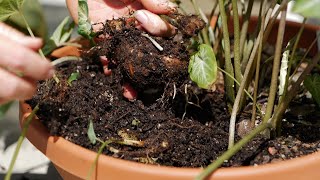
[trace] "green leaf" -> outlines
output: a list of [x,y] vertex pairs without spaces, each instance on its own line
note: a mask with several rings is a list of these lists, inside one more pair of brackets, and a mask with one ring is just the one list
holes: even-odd
[[0,3],[0,21],[3,21],[7,19],[12,15],[19,12],[24,1],[25,0],[1,0]]
[[89,13],[88,7],[87,0],[78,0],[78,33],[84,37],[91,40],[94,35],[91,23],[90,24]]
[[315,75],[311,75],[307,76],[305,80],[304,81],[304,85],[308,91],[312,94],[313,99],[317,102],[317,103],[320,108],[320,75],[318,74],[313,74]]
[[69,17],[66,17],[59,25],[55,30],[52,36],[51,36],[46,44],[43,49],[44,55],[47,55],[51,53],[52,51],[61,46],[63,46],[63,43],[67,42],[70,38],[74,28],[74,22],[69,23]]
[[[23,3],[20,10],[25,17],[29,25],[35,36],[45,38],[47,35],[47,24],[44,17],[42,5],[39,2],[39,0],[28,0],[27,3]],[[10,16],[10,18],[5,21],[5,23],[11,26],[19,31],[24,33],[25,34],[29,34],[28,29],[27,31],[27,26],[20,13],[17,13]]]
[[67,82],[71,87],[72,84],[71,83],[79,78],[80,74],[79,72],[75,72],[77,73],[72,73],[68,79]]
[[6,113],[10,108],[13,103],[14,102],[9,102],[3,105],[0,105],[0,119],[4,117]]
[[198,52],[191,56],[189,65],[188,70],[191,80],[193,81],[201,88],[207,89],[216,81],[217,77],[217,64],[216,60],[215,55],[211,46],[205,44],[201,44],[198,48]]
[[320,11],[319,13],[320,5],[320,0],[296,0],[293,7],[293,12],[298,13],[305,17],[311,17],[320,18]]
[[96,138],[97,140],[96,134],[95,134],[92,120],[90,118],[89,123],[89,125],[87,134],[89,139],[92,144],[95,144],[96,142]]

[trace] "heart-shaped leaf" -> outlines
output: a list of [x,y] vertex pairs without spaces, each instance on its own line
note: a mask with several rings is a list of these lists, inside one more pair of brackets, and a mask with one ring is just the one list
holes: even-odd
[[25,0],[1,0],[0,3],[0,21],[4,21],[10,17],[12,15],[19,12],[24,1]]
[[201,44],[198,48],[198,52],[191,56],[189,65],[188,70],[191,80],[195,82],[200,88],[208,89],[215,82],[217,78],[217,64],[216,60],[215,55],[211,46],[205,44]]
[[304,85],[308,91],[312,94],[313,99],[316,101],[320,108],[320,75],[318,74],[313,74],[315,75],[311,75],[307,76],[305,80],[304,81]]
[[320,18],[320,12],[319,14],[320,4],[320,0],[295,0],[293,8],[293,12],[298,13],[304,16],[305,17],[311,17]]

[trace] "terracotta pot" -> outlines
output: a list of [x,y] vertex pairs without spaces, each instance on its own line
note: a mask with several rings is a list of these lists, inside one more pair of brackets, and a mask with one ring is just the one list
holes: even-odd
[[[40,122],[36,118],[31,124],[27,136],[31,143],[49,158],[56,166],[62,177],[67,180],[85,179],[92,164],[96,156],[96,153],[81,147],[70,142],[61,137],[50,136],[45,127]],[[209,179],[216,180],[235,180],[233,179],[244,180],[284,180],[288,179],[305,180],[320,179],[320,151],[303,157],[265,165],[245,167],[227,168],[220,168],[211,175]],[[123,160],[101,155],[98,161],[97,166],[92,178],[102,180],[106,179],[115,180],[127,179],[152,180],[181,180],[192,179],[201,172],[201,168],[183,168],[169,167],[150,165]],[[312,26],[306,26],[302,40],[301,47],[307,47],[313,41],[316,36],[316,32],[319,28]],[[22,124],[32,109],[26,104],[22,102],[20,104],[20,118]],[[286,39],[293,34],[297,33],[299,28],[299,24],[288,22],[286,34]],[[277,27],[275,27],[269,39],[271,43],[275,41]],[[56,56],[60,56],[58,53]]]

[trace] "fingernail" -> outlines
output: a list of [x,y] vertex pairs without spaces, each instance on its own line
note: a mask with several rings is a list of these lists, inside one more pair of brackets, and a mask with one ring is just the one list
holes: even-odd
[[47,77],[45,78],[49,79],[52,78],[55,73],[55,70],[54,69],[50,69],[47,74]]
[[138,10],[134,13],[134,17],[142,24],[147,24],[149,20],[148,17],[143,11]]

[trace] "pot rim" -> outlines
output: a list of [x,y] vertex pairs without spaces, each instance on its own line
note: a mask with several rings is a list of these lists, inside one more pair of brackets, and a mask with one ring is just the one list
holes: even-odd
[[[66,170],[83,178],[85,178],[88,171],[96,156],[96,153],[68,141],[61,137],[54,136],[50,136],[46,128],[42,125],[38,119],[34,119],[31,123],[28,130],[27,137],[30,141],[33,144],[56,165]],[[320,165],[320,152],[317,152],[301,157],[265,165],[240,167],[222,168],[218,169],[212,174],[210,179],[228,179],[245,177],[247,180],[251,177],[257,178],[257,176],[264,177],[271,174],[275,179],[282,174],[291,175],[287,173],[291,173],[295,174],[293,177],[297,178],[297,174],[301,174],[305,178],[306,172],[301,170],[303,169],[312,172],[312,171],[317,172]],[[135,175],[142,175],[146,177],[153,175],[157,175],[163,179],[169,179],[170,176],[179,179],[193,178],[201,172],[201,168],[187,168],[163,166],[159,166],[134,162],[103,155],[99,157],[97,169],[93,176],[96,176],[98,171],[98,177],[103,176],[103,177],[111,175],[107,169],[112,168],[112,172],[125,172],[128,174],[135,173]],[[31,107],[23,102],[20,102],[20,123],[23,124],[25,122],[26,118],[31,112]],[[79,163],[83,163],[84,171],[87,167],[87,171],[81,172],[75,171],[74,166]],[[71,157],[72,160],[66,160],[66,157]],[[70,162],[74,160],[77,161],[76,163]],[[58,156],[59,153],[65,156]],[[119,176],[115,176],[116,179]]]

